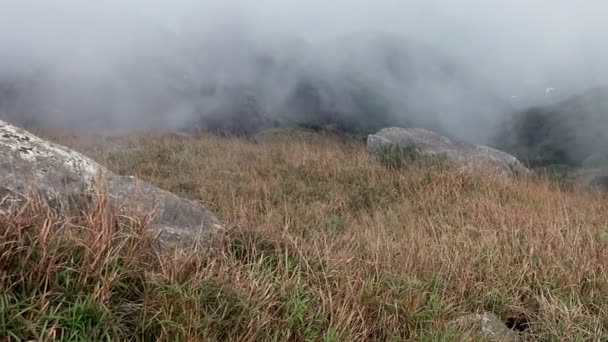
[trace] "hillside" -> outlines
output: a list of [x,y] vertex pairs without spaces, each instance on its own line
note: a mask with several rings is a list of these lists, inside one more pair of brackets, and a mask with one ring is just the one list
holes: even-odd
[[417,164],[389,170],[365,152],[365,146],[359,141],[334,136],[274,135],[261,142],[213,136],[184,137],[153,135],[85,139],[58,135],[53,139],[81,150],[118,173],[136,175],[165,189],[203,203],[233,228],[225,238],[218,238],[208,257],[200,250],[172,251],[162,248],[143,233],[149,220],[147,216],[129,218],[108,210],[103,199],[89,212],[54,212],[32,198],[21,210],[0,215],[0,335],[15,340],[52,340],[265,341],[468,341],[467,333],[454,331],[447,322],[465,314],[488,310],[532,341],[563,340],[605,340],[608,336],[608,281],[608,242],[605,230],[608,208],[607,194],[564,189],[544,179],[516,179],[507,183],[490,175],[462,173],[446,165]]
[[532,108],[516,114],[508,119],[503,130],[497,139],[496,145],[500,148],[515,154],[522,160],[533,166],[546,166],[563,165],[571,167],[579,167],[585,165],[585,160],[593,155],[595,159],[606,158],[608,149],[608,87],[591,89],[582,94],[552,105]]
[[[491,90],[477,72],[464,66],[463,62],[441,50],[400,35],[374,32],[359,32],[337,38],[312,47],[305,61],[303,70],[285,110],[286,118],[302,125],[312,124],[316,126],[332,125],[342,131],[371,133],[388,126],[423,127],[471,139],[483,140],[494,117],[502,113],[508,113],[511,108],[499,95]],[[332,56],[318,56],[315,51],[334,51]],[[474,123],[477,129],[470,129]]]
[[311,128],[329,128],[341,131],[371,133],[385,126],[419,126],[471,139],[484,140],[494,117],[511,111],[510,106],[488,87],[487,81],[452,55],[402,35],[372,31],[359,32],[312,42],[280,36],[271,42],[257,42],[251,33],[238,31],[229,35],[219,27],[203,36],[198,30],[187,31],[178,36],[162,35],[163,49],[147,47],[145,40],[137,43],[151,49],[144,54],[133,57],[129,55],[115,61],[102,73],[74,70],[68,73],[48,67],[41,62],[26,70],[11,67],[0,71],[0,115],[4,114],[14,123],[31,127],[88,129],[96,132],[100,130],[157,130],[172,131],[206,129],[234,134],[250,134],[269,127],[300,126]]

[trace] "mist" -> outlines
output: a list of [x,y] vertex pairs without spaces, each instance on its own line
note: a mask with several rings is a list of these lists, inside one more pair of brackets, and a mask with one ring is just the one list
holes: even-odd
[[608,64],[607,24],[603,17],[608,11],[608,3],[603,1],[529,0],[468,0],[454,1],[422,0],[278,1],[138,0],[90,2],[72,0],[40,1],[28,0],[0,1],[0,114],[21,124],[100,131],[160,130],[177,131],[199,127],[243,133],[280,125],[334,126],[347,131],[366,132],[388,125],[423,126],[471,140],[484,142],[504,117],[519,108],[552,102],[605,83]]

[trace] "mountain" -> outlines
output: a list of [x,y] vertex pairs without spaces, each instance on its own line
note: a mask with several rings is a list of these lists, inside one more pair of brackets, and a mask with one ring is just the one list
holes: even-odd
[[[175,36],[166,35],[150,41],[137,40],[137,53],[128,53],[107,61],[107,65],[45,70],[41,75],[11,75],[10,79],[0,74],[0,88],[7,83],[6,91],[0,94],[0,107],[17,121],[24,120],[46,126],[75,126],[97,129],[158,129],[162,130],[205,129],[240,134],[248,134],[267,127],[286,126],[304,126],[312,128],[332,128],[344,132],[370,133],[387,126],[420,127],[482,143],[490,134],[491,122],[501,114],[512,111],[510,105],[488,87],[489,83],[454,57],[404,36],[382,32],[358,32],[317,42],[309,42],[290,37],[260,39],[247,32],[219,30],[202,33],[196,30]],[[13,84],[26,84],[31,86],[14,88]]]
[[477,75],[475,71],[467,68],[455,58],[429,46],[400,35],[385,33],[358,33],[336,38],[315,46],[307,60],[311,66],[303,71],[286,109],[291,117],[297,121],[322,123],[331,122],[344,130],[370,132],[388,126],[423,127],[462,137],[483,141],[491,126],[491,121],[501,113],[506,113],[513,108],[489,88],[487,83]]
[[588,158],[597,158],[608,153],[608,86],[594,88],[581,94],[551,105],[535,107],[519,112],[509,117],[497,138],[494,145],[499,148],[514,154],[521,160],[526,162],[531,166],[563,165],[577,167],[583,165]]

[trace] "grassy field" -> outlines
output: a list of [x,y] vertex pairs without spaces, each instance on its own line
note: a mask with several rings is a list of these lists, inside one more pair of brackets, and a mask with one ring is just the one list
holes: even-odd
[[189,137],[143,135],[138,137],[82,139],[63,137],[55,139],[83,151],[118,173],[135,175],[182,196],[197,200],[214,211],[230,228],[229,234],[216,240],[210,256],[195,248],[175,252],[159,246],[145,232],[149,217],[123,217],[112,211],[102,195],[87,212],[54,212],[34,197],[21,210],[0,214],[0,335],[8,340],[73,341],[107,340],[180,341],[469,341],[466,333],[450,330],[448,322],[464,314],[489,310],[525,333],[530,341],[608,341],[608,195],[567,189],[543,179],[516,179],[509,183],[485,174],[468,174],[443,165],[416,164],[389,169],[367,154],[363,142],[330,136],[307,138],[274,137],[262,143],[213,136]]

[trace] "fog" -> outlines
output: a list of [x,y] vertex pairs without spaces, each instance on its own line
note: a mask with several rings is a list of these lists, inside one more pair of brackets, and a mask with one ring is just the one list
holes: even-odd
[[0,114],[22,124],[101,130],[183,130],[199,125],[243,133],[268,126],[295,124],[318,126],[336,124],[344,130],[369,131],[385,125],[425,126],[481,142],[503,118],[519,108],[551,102],[605,83],[608,57],[605,15],[608,5],[605,1],[527,0],[502,1],[496,0],[384,0],[284,1],[135,0],[92,2],[69,0],[41,1],[27,0],[0,0]]

